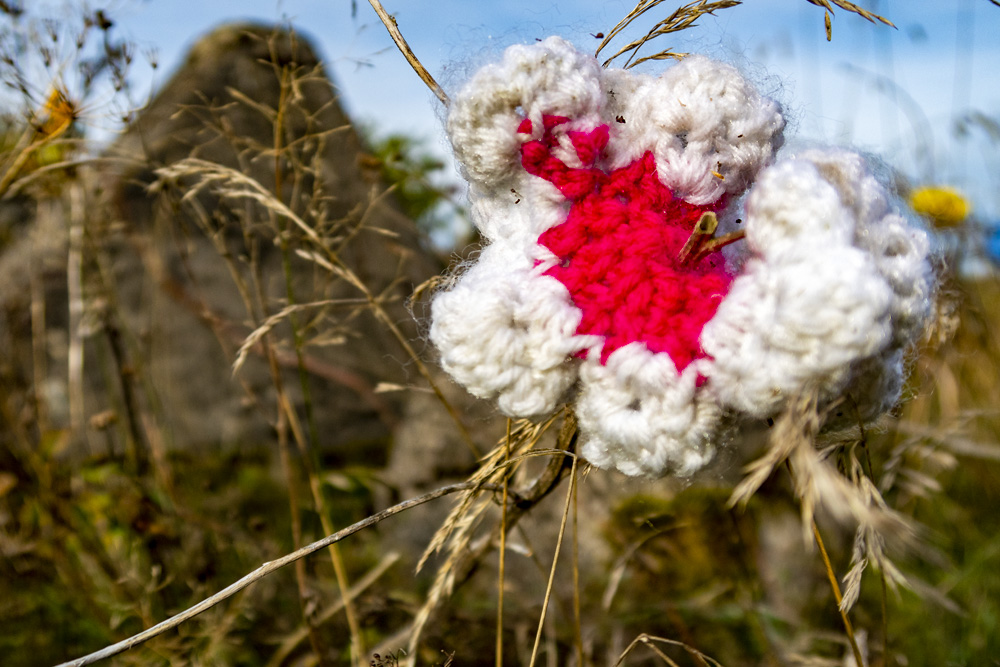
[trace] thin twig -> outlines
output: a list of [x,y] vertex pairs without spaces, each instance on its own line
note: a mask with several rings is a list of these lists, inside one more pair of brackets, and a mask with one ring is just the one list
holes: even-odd
[[458,413],[443,394],[426,365],[422,361],[391,315],[387,313],[380,300],[348,266],[323,241],[312,227],[296,213],[257,182],[235,169],[219,164],[195,158],[186,158],[155,172],[162,178],[172,180],[187,176],[195,176],[201,179],[199,184],[188,191],[183,200],[194,203],[196,194],[203,188],[215,184],[217,195],[224,198],[256,201],[270,211],[286,217],[305,233],[306,237],[324,257],[323,266],[362,293],[373,313],[386,327],[404,350],[455,423],[465,443],[477,458],[481,455],[475,442]]
[[573,506],[572,510],[573,514],[573,560],[572,564],[573,582],[573,604],[574,638],[578,665],[584,665],[584,651],[582,631],[580,587],[579,554],[578,488],[574,483],[572,490]]
[[812,531],[826,569],[826,573],[837,604],[856,663],[857,667],[865,667],[861,652],[856,640],[853,628],[846,610],[841,607],[842,597],[839,585],[828,554],[814,518],[812,524]]
[[[315,510],[319,516],[324,533],[329,534],[333,532],[333,525],[328,514],[317,476],[319,468],[317,457],[319,438],[314,415],[311,389],[304,361],[303,338],[294,312],[288,314],[288,321],[291,327],[298,373],[310,438],[307,444],[294,412],[283,393],[280,397],[290,418],[291,425],[307,476]],[[273,124],[275,196],[281,198],[284,190],[282,180],[282,159],[286,151],[283,140],[284,124],[291,87],[290,71],[287,65],[279,68],[273,40],[269,40],[271,57],[280,86],[279,100],[276,117]],[[349,584],[342,556],[337,545],[330,545],[330,556],[349,628],[351,640],[350,646],[356,667],[363,667],[365,649],[357,614],[348,594]],[[292,307],[297,305],[288,239],[288,220],[283,218],[284,224],[279,240],[288,304]],[[318,654],[321,666],[325,661],[323,656]],[[306,620],[312,628],[312,619]]]
[[645,645],[653,651],[665,662],[676,667],[676,663],[656,647],[655,642],[677,647],[682,648],[692,656],[696,656],[716,667],[722,667],[720,663],[714,659],[686,644],[678,641],[650,635],[646,633],[642,633],[636,637],[622,653],[612,667],[620,667],[631,651],[640,644]]
[[379,0],[369,0],[371,5],[388,31],[393,40],[407,61],[421,79],[431,90],[444,105],[449,106],[450,101],[447,95],[440,86],[417,58],[400,32],[395,18],[386,12]]
[[540,642],[552,589],[562,543],[571,506],[575,491],[578,458],[573,456],[570,474],[570,484],[557,538],[554,555],[540,615],[534,644],[530,660],[529,667],[534,667]]
[[[578,435],[575,416],[567,409],[555,449],[535,449],[504,462],[489,461],[474,479],[496,479],[495,473],[499,470],[512,467],[529,457],[550,456],[549,464],[532,480],[517,490],[508,490],[509,501],[504,525],[498,524],[488,533],[473,541],[468,534],[474,524],[466,520],[461,527],[455,527],[478,510],[468,510],[474,498],[467,498],[459,505],[436,535],[424,555],[424,559],[444,546],[445,542],[451,541],[449,558],[439,569],[427,600],[415,619],[409,631],[408,655],[416,655],[422,630],[440,607],[443,601],[472,576],[486,555],[499,541],[499,532],[512,530],[520,519],[557,487],[570,467],[568,461],[576,458],[575,449]],[[547,428],[547,424],[536,430],[537,437]],[[485,484],[474,489],[486,489]],[[535,437],[529,446],[538,442]]]
[[284,567],[376,524],[396,514],[452,493],[479,487],[489,489],[490,485],[480,485],[474,482],[468,481],[443,487],[414,498],[409,499],[368,517],[346,528],[273,561],[267,562],[226,588],[173,617],[118,643],[72,661],[62,663],[56,667],[81,667],[113,656],[132,648],[181,624],[234,595],[245,588]]
[[[501,529],[499,538],[498,565],[498,595],[497,632],[495,654],[495,661],[496,667],[503,667],[503,615],[504,593],[507,521],[507,506],[509,489],[510,469],[508,468],[504,471],[501,510]],[[506,425],[506,435],[504,445],[504,465],[508,464],[510,460],[511,430],[512,421],[508,417]]]

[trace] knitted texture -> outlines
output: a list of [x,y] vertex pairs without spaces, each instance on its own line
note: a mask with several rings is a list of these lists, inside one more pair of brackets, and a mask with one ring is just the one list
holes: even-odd
[[[807,151],[768,167],[782,142],[783,119],[778,104],[758,93],[734,68],[699,56],[687,57],[658,77],[606,69],[559,38],[509,48],[500,63],[482,68],[453,100],[447,130],[470,190],[471,214],[486,243],[476,262],[432,300],[430,337],[446,370],[475,395],[496,400],[505,415],[536,418],[549,414],[565,402],[574,400],[581,433],[581,454],[595,465],[634,475],[690,474],[706,465],[722,433],[738,421],[774,415],[792,394],[816,386],[826,401],[850,391],[866,420],[876,417],[897,402],[902,382],[903,354],[929,315],[932,286],[927,237],[901,218],[861,157],[845,151]],[[739,222],[741,195],[752,186]]]

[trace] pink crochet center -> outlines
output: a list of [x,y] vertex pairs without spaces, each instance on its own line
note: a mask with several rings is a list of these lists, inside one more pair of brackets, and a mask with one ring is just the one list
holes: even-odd
[[[528,173],[551,182],[572,203],[566,221],[544,232],[538,240],[562,261],[545,272],[566,286],[574,303],[583,313],[576,333],[603,335],[602,364],[612,352],[632,342],[643,342],[653,352],[667,352],[679,371],[704,354],[698,341],[704,324],[712,318],[732,283],[721,254],[714,252],[692,266],[681,265],[678,256],[703,212],[719,210],[721,203],[698,207],[677,198],[660,181],[651,151],[632,163],[609,173],[597,167],[609,140],[609,128],[605,124],[589,132],[566,131],[583,168],[571,168],[551,154],[558,141],[552,130],[570,120],[564,116],[545,116],[543,138],[525,142],[521,147],[522,165]],[[531,134],[531,120],[523,120],[517,132]]]

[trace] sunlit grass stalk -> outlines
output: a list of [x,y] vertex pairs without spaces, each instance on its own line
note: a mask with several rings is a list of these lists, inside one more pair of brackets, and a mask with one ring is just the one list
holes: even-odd
[[811,528],[823,562],[828,580],[830,584],[837,606],[857,667],[865,667],[866,663],[863,659],[848,613],[842,606],[842,596],[839,584],[816,521],[811,519]]
[[449,99],[440,86],[417,58],[399,30],[395,17],[388,14],[379,0],[368,0],[382,22],[389,32],[394,42],[411,66],[421,79],[443,104],[448,105]]
[[[315,509],[320,519],[321,525],[325,534],[331,534],[335,532],[329,516],[317,473],[310,461],[310,453],[306,447],[304,437],[295,417],[294,408],[287,401],[287,395],[284,399],[284,412],[291,417],[290,421],[293,426],[293,435],[300,448]],[[352,638],[352,644],[355,661],[363,662],[364,648],[360,627],[350,594],[349,582],[339,547],[331,543],[329,551],[337,582]]]
[[437,571],[433,584],[410,628],[407,652],[411,657],[416,655],[423,629],[454,590],[466,582],[482,559],[499,543],[499,532],[512,530],[524,515],[557,488],[568,469],[567,456],[573,459],[577,434],[575,416],[568,410],[562,413],[564,417],[555,449],[533,449],[560,414],[554,415],[539,425],[520,419],[512,430],[513,456],[504,463],[505,440],[484,458],[479,470],[469,478],[479,485],[496,485],[509,470],[511,474],[525,460],[532,457],[550,457],[546,467],[532,480],[521,487],[508,492],[509,503],[504,524],[499,523],[486,534],[473,540],[473,533],[492,499],[480,499],[482,486],[477,486],[462,497],[436,532],[418,563],[417,570],[434,554],[446,549],[447,558]]
[[[498,551],[498,590],[495,661],[496,667],[503,667],[503,617],[505,578],[507,520],[507,507],[510,475],[509,470],[503,477],[503,486],[501,508],[501,528]],[[503,465],[508,465],[510,458],[511,432],[511,420],[508,416],[506,423],[506,431],[504,443],[504,452]]]
[[[285,402],[284,409],[292,418],[293,432],[300,451],[315,509],[325,533],[330,534],[334,532],[317,474],[319,469],[318,455],[319,437],[314,413],[311,389],[303,358],[303,339],[295,313],[291,311],[288,316],[296,358],[298,376],[302,393],[309,438],[305,439],[294,417],[294,408]],[[349,627],[353,657],[357,667],[364,667],[365,647],[355,608],[349,594],[350,585],[339,547],[334,544],[330,546],[330,556]],[[283,191],[283,169],[282,160],[285,150],[283,143],[284,123],[291,84],[289,68],[274,66],[279,80],[279,99],[276,117],[273,125],[275,196],[281,199]],[[278,231],[288,307],[297,306],[289,245],[290,221],[282,217],[283,222]]]
[[[281,373],[270,332],[261,339],[272,383],[276,393],[277,429],[280,459],[288,490],[294,548],[298,550],[301,546],[301,519],[298,503],[298,495],[294,469],[291,459],[288,432],[297,419],[287,397]],[[311,616],[307,611],[308,592],[304,563],[297,562],[295,570],[304,622],[309,629],[310,642],[317,659],[321,665],[326,663],[324,652]],[[255,240],[250,240],[250,264],[251,282],[256,308],[247,314],[252,317],[256,311],[259,315],[261,323],[266,320],[269,313],[260,273],[259,249]],[[244,235],[249,240],[249,232],[244,228]]]
[[573,456],[571,466],[569,487],[557,537],[551,568],[547,584],[529,665],[529,667],[534,667],[536,660],[552,590],[560,552],[576,486],[578,458]]
[[[84,345],[82,335],[82,323],[84,311],[83,278],[83,249],[84,233],[82,212],[78,211],[72,197],[70,205],[67,264],[67,285],[69,344],[67,363],[70,424],[70,430],[87,449],[91,453],[86,437],[84,390]],[[40,213],[53,214],[60,201],[56,199],[50,202],[43,202],[39,209]]]
[[65,124],[58,131],[48,134],[42,134],[29,125],[14,150],[17,154],[14,159],[0,177],[0,197],[6,195],[22,175],[23,170],[29,159],[44,147],[56,141],[70,126]]
[[[515,529],[519,537],[523,542],[527,550],[528,556],[537,571],[542,578],[547,580],[551,566],[550,562],[547,566],[540,558],[539,553],[529,535],[522,524],[518,524]],[[573,616],[573,605],[572,601],[567,602],[557,589],[552,595],[562,617],[572,622]]]
[[574,640],[577,656],[577,663],[580,667],[584,666],[584,652],[582,626],[581,609],[579,556],[578,487],[575,483],[571,488],[572,498],[572,512],[573,552],[572,556],[573,592],[573,610]]
[[421,496],[406,500],[355,523],[341,530],[274,560],[265,563],[229,586],[170,618],[127,639],[77,659],[63,663],[57,667],[82,667],[124,652],[186,622],[274,572],[311,554],[321,550],[358,532],[373,526],[392,516],[449,494],[476,488],[496,490],[493,486],[466,481],[436,489]]
[[[888,667],[890,660],[888,649],[889,638],[888,631],[888,606],[887,601],[888,593],[887,576],[883,569],[879,567],[880,593],[880,604],[882,639],[883,667]],[[870,452],[866,430],[860,416],[856,403],[852,397],[851,401],[858,416],[858,423],[860,431],[860,440],[859,445],[863,450],[867,467],[867,474],[872,483],[878,485],[874,475],[874,470]]]

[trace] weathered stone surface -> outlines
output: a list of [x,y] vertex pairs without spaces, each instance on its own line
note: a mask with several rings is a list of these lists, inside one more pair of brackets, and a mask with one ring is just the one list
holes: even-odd
[[[75,390],[65,370],[70,343],[67,262],[72,215],[78,216],[81,300],[85,408],[75,421],[110,412],[119,425],[102,432],[81,424],[92,446],[121,448],[129,437],[121,423],[132,416],[134,436],[147,448],[156,437],[171,447],[248,446],[273,442],[277,410],[276,383],[261,347],[254,349],[238,376],[231,374],[236,351],[254,326],[289,304],[288,275],[297,304],[324,300],[338,303],[296,313],[308,344],[303,351],[320,444],[331,461],[382,462],[410,392],[376,393],[378,383],[422,384],[402,345],[362,302],[363,292],[293,251],[314,249],[289,222],[255,201],[220,198],[209,188],[190,200],[183,199],[197,178],[157,184],[157,170],[190,156],[238,170],[268,192],[279,192],[281,201],[323,236],[324,242],[384,305],[386,313],[408,339],[418,339],[418,330],[404,303],[412,288],[442,268],[382,186],[358,165],[364,150],[312,48],[301,36],[263,25],[225,25],[199,41],[177,72],[108,151],[109,158],[80,191],[75,214],[67,196],[51,205],[47,234],[23,224],[0,259],[0,273],[5,283],[3,332],[12,376],[31,385],[31,266],[46,301],[44,343],[48,376],[40,393],[54,428],[70,427],[69,401]],[[283,322],[272,330],[282,385],[306,430],[305,406],[290,328]],[[279,249],[283,238],[290,242],[287,255]]]

